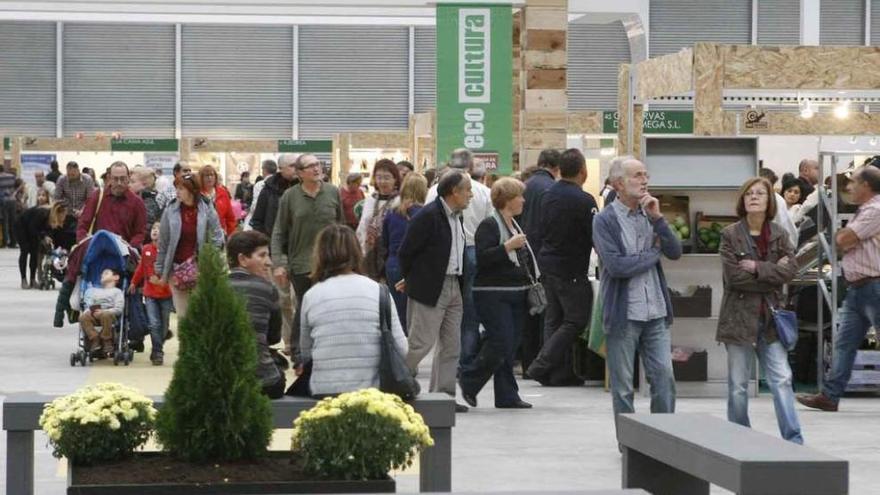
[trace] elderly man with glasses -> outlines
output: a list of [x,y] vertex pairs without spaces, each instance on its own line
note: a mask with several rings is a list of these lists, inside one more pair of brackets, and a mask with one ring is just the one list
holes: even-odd
[[88,197],[78,221],[77,230],[77,243],[68,261],[68,271],[59,293],[54,322],[54,326],[63,327],[63,310],[69,310],[69,298],[74,286],[81,262],[88,246],[87,238],[99,230],[106,230],[118,235],[134,249],[140,250],[145,237],[146,211],[143,200],[129,189],[130,176],[128,166],[122,161],[112,163],[108,171],[106,188],[97,190]]

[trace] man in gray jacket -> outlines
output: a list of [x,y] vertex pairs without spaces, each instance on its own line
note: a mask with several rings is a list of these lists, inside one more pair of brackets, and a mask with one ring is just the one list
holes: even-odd
[[651,413],[673,413],[675,408],[675,382],[672,369],[670,325],[673,315],[667,286],[660,261],[662,256],[677,260],[681,255],[681,246],[660,211],[659,201],[648,192],[649,175],[643,163],[631,157],[624,157],[613,160],[608,177],[617,194],[617,199],[595,216],[593,232],[594,245],[602,264],[601,288],[604,305],[603,320],[607,346],[607,355],[614,415],[633,412],[633,371],[636,352],[641,356],[651,388]]

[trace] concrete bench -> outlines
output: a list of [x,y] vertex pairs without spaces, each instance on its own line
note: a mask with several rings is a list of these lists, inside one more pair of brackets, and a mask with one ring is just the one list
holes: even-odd
[[[40,430],[39,419],[45,405],[57,397],[35,393],[18,393],[7,396],[3,404],[3,429],[7,432],[6,493],[20,495],[34,495],[34,431]],[[420,492],[449,492],[451,488],[451,430],[455,423],[455,400],[445,394],[428,393],[420,396],[410,403],[423,417],[435,442],[433,447],[423,450],[420,455]],[[300,413],[313,407],[317,401],[313,399],[286,397],[271,401],[275,428],[292,428],[293,421]],[[163,397],[153,397],[155,408],[160,409],[163,404]]]
[[848,462],[784,440],[707,415],[691,414],[625,414],[618,417],[618,439],[623,449],[622,484],[623,488],[642,488],[655,495],[709,495],[711,483],[742,495],[772,494],[823,495],[848,494]]

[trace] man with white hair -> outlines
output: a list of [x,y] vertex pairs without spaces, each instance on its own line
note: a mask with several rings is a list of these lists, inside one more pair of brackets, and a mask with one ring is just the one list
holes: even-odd
[[[485,219],[492,215],[491,190],[471,176],[475,163],[473,153],[464,147],[452,152],[449,169],[466,172],[471,182],[472,199],[462,213],[465,233],[465,245],[463,282],[463,315],[461,325],[461,342],[460,365],[469,364],[476,356],[479,345],[479,321],[473,301],[472,289],[476,271],[476,255],[474,235],[480,223]],[[431,204],[437,197],[437,184],[429,189],[425,204]]]
[[675,408],[675,383],[672,366],[670,325],[673,317],[671,302],[660,258],[678,259],[682,252],[681,245],[661,213],[659,200],[648,192],[649,175],[644,163],[632,157],[622,157],[613,161],[608,177],[617,194],[617,199],[595,217],[593,231],[594,245],[602,263],[601,288],[604,306],[603,321],[607,346],[607,357],[614,414],[633,413],[633,371],[636,352],[641,356],[651,391],[651,411],[655,413],[673,413]]

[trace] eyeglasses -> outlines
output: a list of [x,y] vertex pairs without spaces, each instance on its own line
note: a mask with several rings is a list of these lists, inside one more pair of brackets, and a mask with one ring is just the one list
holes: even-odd
[[113,176],[109,177],[110,181],[116,183],[125,183],[129,182],[129,177],[127,176]]
[[299,170],[303,171],[315,168],[320,166],[320,163],[316,162],[312,162],[314,163],[307,164],[297,168]]

